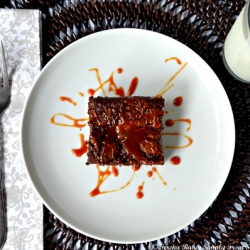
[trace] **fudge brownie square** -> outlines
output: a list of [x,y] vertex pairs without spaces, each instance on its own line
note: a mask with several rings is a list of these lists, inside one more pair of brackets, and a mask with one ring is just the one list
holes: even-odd
[[97,97],[95,98],[91,96],[89,99],[88,108],[90,132],[89,140],[87,141],[88,149],[88,159],[86,164],[113,165],[139,165],[143,164],[148,165],[164,165],[164,159],[162,145],[161,133],[163,129],[162,120],[164,113],[162,109],[164,106],[164,100],[162,97],[158,98],[154,97],[126,97],[122,98],[116,97]]

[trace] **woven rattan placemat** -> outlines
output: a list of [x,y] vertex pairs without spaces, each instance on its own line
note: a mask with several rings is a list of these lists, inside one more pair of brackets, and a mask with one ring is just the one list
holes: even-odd
[[45,64],[62,49],[75,40],[101,30],[126,27],[131,27],[152,30],[174,38],[188,46],[203,58],[213,69],[221,81],[227,93],[231,103],[235,120],[236,130],[236,145],[234,159],[229,176],[221,192],[210,208],[198,219],[185,229],[171,236],[151,242],[141,244],[123,245],[99,241],[80,234],[69,228],[44,207],[44,249],[107,249],[111,248],[116,249],[155,249],[156,243],[159,250],[162,246],[166,249],[204,249],[208,246],[212,249],[216,246],[220,249],[231,249],[238,249],[243,246],[250,246],[250,198],[249,194],[250,186],[250,92],[249,85],[235,81],[224,68],[221,56],[222,46],[226,36],[243,6],[246,1],[234,0],[230,1],[194,0],[181,0],[147,1],[143,0],[119,1],[96,1],[72,0],[1,0],[0,8],[17,8],[40,9],[43,17],[43,60]]

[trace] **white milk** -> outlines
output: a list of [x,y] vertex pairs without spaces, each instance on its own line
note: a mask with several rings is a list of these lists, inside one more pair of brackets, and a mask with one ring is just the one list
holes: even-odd
[[248,15],[249,1],[243,9],[240,14],[226,38],[223,49],[224,57],[224,62],[230,73],[234,75],[234,77],[239,78],[245,82],[250,82],[250,44],[248,19]]

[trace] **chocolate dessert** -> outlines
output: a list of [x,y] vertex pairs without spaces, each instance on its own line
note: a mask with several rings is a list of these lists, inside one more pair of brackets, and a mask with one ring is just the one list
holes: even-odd
[[162,109],[164,106],[164,100],[162,97],[158,98],[150,97],[127,97],[123,98],[111,97],[99,97],[95,98],[91,96],[89,99],[88,108],[90,132],[89,142],[87,142],[88,148],[88,159],[86,164],[113,165],[139,165],[143,164],[148,165],[164,165],[164,159],[162,146],[161,133],[163,129],[162,120],[164,113]]

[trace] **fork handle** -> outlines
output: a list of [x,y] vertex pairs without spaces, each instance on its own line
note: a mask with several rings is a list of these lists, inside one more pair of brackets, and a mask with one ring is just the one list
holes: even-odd
[[5,211],[3,191],[3,181],[2,170],[0,170],[0,250],[3,247],[6,239],[6,229],[7,231],[6,224],[6,220]]

